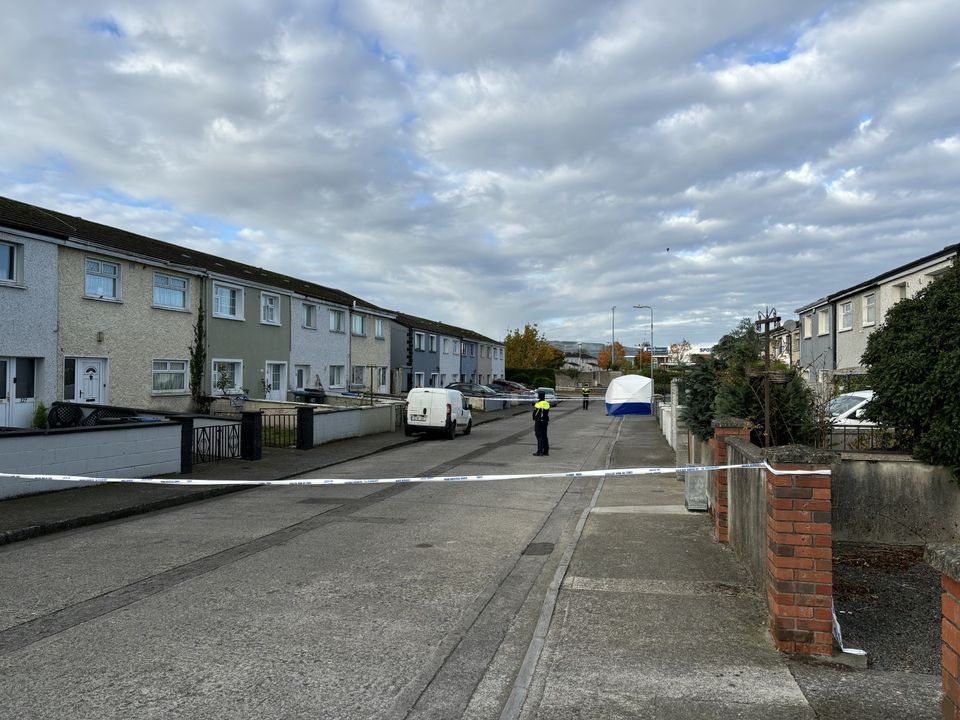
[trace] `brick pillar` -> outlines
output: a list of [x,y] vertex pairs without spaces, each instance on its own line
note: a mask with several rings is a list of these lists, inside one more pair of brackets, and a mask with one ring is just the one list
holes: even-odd
[[[832,655],[832,559],[831,478],[830,474],[796,475],[778,475],[767,471],[767,575],[768,627],[778,649],[783,652],[810,655]],[[829,463],[781,464],[776,461],[777,449],[768,452],[768,461],[776,470],[829,470]]]
[[941,572],[941,583],[943,591],[941,598],[942,617],[941,622],[942,643],[941,648],[941,678],[943,695],[941,700],[942,716],[943,720],[960,720],[960,579],[960,548],[953,546],[933,545],[926,548],[926,561]]
[[[714,525],[715,539],[719,542],[728,543],[729,536],[728,513],[727,470],[718,470],[711,473],[713,480],[713,487],[708,491],[713,501],[709,509]],[[726,440],[730,437],[739,437],[749,442],[749,430],[746,423],[742,420],[737,418],[725,418],[712,421],[714,432],[709,444],[712,450],[715,465],[727,465],[727,447]]]

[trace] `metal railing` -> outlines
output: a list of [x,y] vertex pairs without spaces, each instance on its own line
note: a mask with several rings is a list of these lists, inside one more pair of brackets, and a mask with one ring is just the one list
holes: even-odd
[[241,435],[239,422],[226,425],[215,425],[203,427],[195,427],[193,433],[193,463],[197,464],[201,463],[240,457],[241,453]]
[[913,444],[909,435],[892,428],[881,426],[833,426],[822,433],[817,446],[828,450],[854,452],[888,452],[909,453],[912,449]]
[[262,444],[266,447],[288,448],[297,446],[297,410],[271,410],[262,414]]

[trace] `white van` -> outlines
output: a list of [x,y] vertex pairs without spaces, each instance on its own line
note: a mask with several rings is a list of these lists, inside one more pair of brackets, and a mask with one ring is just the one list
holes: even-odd
[[453,440],[458,430],[465,435],[471,434],[472,426],[472,417],[466,399],[460,391],[446,388],[414,388],[409,391],[404,407],[404,433],[407,437],[420,432],[440,433]]
[[838,427],[876,426],[876,423],[865,418],[865,407],[873,397],[873,390],[864,390],[843,394],[835,397],[830,400],[827,407],[827,415],[832,425]]

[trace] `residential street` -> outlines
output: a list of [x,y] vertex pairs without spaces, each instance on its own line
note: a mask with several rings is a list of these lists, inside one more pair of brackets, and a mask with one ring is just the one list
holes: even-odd
[[[168,510],[6,546],[0,549],[0,669],[0,704],[6,717],[76,718],[81,717],[339,717],[452,717],[461,715],[483,676],[489,692],[507,691],[527,645],[557,561],[596,485],[594,480],[259,488]],[[483,426],[453,442],[430,439],[337,467],[337,476],[352,478],[525,471],[549,463],[550,472],[604,467],[618,423],[601,412],[573,413],[573,404],[555,411],[550,459],[531,457],[534,439],[527,414]]]

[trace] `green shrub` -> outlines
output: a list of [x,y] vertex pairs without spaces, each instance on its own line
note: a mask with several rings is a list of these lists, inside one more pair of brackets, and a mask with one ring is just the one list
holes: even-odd
[[875,397],[865,410],[869,418],[894,428],[914,440],[913,457],[928,463],[950,467],[956,479],[960,480],[960,380],[960,335],[957,331],[957,318],[960,314],[960,260],[955,260],[950,268],[913,298],[901,300],[890,309],[882,326],[869,336],[862,362],[868,367],[867,379]]
[[38,429],[46,429],[48,426],[48,410],[43,402],[39,402],[36,407],[32,422],[32,427]]

